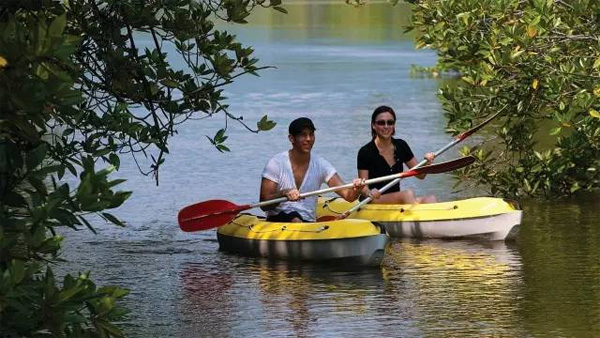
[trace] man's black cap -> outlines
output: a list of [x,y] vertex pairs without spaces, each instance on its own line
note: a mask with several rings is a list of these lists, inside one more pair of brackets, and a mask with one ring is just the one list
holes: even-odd
[[294,136],[300,134],[304,129],[309,128],[313,130],[313,131],[316,130],[312,121],[308,118],[304,117],[299,117],[301,118],[296,119],[290,123],[289,128],[289,134]]

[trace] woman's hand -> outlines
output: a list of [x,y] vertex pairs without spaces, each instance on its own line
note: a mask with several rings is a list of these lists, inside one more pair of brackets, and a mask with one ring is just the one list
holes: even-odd
[[435,158],[435,154],[433,152],[429,152],[425,154],[424,158],[426,159],[427,163],[426,163],[427,165],[431,164],[434,160]]
[[371,198],[373,200],[377,199],[381,197],[381,194],[379,190],[375,188],[373,189],[372,189],[367,193],[367,197]]

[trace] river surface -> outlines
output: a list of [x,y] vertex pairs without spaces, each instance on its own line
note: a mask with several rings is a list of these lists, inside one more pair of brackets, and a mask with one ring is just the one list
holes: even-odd
[[[97,236],[86,230],[68,233],[59,273],[89,271],[97,285],[117,284],[132,290],[124,303],[132,312],[121,326],[129,337],[335,336],[340,337],[388,336],[393,337],[600,337],[600,196],[592,195],[565,202],[522,201],[524,216],[520,234],[515,243],[395,239],[391,244],[381,269],[352,269],[310,264],[290,264],[234,256],[219,252],[215,230],[192,233],[181,233],[176,221],[177,210],[192,203],[219,198],[242,204],[257,201],[261,169],[271,156],[289,148],[286,125],[297,116],[312,117],[317,129],[314,151],[329,160],[347,182],[356,175],[355,163],[357,150],[370,139],[369,118],[374,108],[382,104],[391,105],[398,113],[397,135],[408,142],[417,156],[436,150],[450,141],[450,136],[444,133],[445,119],[436,95],[441,80],[410,75],[410,65],[430,66],[435,64],[435,52],[415,50],[412,38],[402,32],[410,13],[408,7],[374,3],[360,9],[338,3],[322,2],[287,4],[288,15],[260,10],[247,26],[235,27],[240,41],[255,47],[260,63],[277,67],[262,71],[260,77],[247,76],[226,89],[231,112],[253,125],[265,112],[279,124],[271,131],[253,135],[237,124],[229,124],[227,144],[233,152],[221,155],[205,138],[225,125],[222,115],[183,124],[170,144],[170,153],[160,175],[159,187],[151,178],[140,175],[133,161],[122,158],[122,167],[116,176],[129,179],[122,187],[135,193],[115,214],[128,222],[126,229],[97,223]],[[407,179],[402,185],[446,200],[475,196],[474,192],[453,193],[451,175],[431,175],[422,181]],[[442,159],[456,158],[457,149],[451,149]]]

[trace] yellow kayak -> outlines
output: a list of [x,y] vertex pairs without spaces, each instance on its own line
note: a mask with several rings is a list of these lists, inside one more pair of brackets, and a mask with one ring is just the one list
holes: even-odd
[[219,228],[217,234],[220,250],[246,256],[263,257],[275,259],[311,261],[331,261],[374,266],[380,266],[389,238],[381,228],[369,221],[354,219],[315,223],[288,223],[268,222],[263,218],[247,214],[241,214],[229,223]]
[[[515,237],[522,218],[522,212],[516,202],[492,197],[479,197],[468,199],[430,204],[404,205],[367,204],[357,212],[350,214],[348,218],[368,220],[383,226],[391,237],[438,238],[453,238],[476,237],[492,240],[507,240]],[[339,215],[354,206],[357,202],[348,202],[340,198],[330,198],[320,197],[318,202],[317,217],[329,215]]]

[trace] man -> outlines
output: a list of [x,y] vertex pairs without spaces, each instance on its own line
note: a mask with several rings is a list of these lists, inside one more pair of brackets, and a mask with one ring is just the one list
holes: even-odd
[[[289,200],[275,205],[269,205],[261,207],[266,213],[268,221],[281,222],[310,222],[315,221],[316,216],[317,195],[300,199],[301,193],[319,190],[323,182],[332,187],[345,184],[337,173],[336,169],[326,160],[316,155],[311,153],[315,140],[315,128],[313,122],[308,118],[302,117],[290,122],[288,137],[292,145],[292,149],[273,156],[268,162],[263,170],[260,194],[260,201],[270,200],[284,196]],[[341,189],[336,192],[347,201],[353,201],[357,199],[364,184],[364,180],[360,179],[353,180],[354,188]]]

